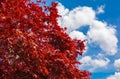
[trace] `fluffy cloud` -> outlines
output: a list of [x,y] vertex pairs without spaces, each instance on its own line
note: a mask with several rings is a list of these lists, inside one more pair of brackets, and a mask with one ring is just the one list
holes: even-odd
[[97,8],[97,13],[96,11],[97,14],[104,13],[104,11],[105,5],[101,5],[101,6]]
[[84,26],[90,24],[95,17],[95,12],[91,9],[93,8],[87,7],[78,7],[70,11],[64,7],[60,2],[58,6],[58,11],[61,16],[62,14],[62,18],[59,18],[58,22],[60,26],[65,27],[67,27],[68,30],[66,31],[70,32],[76,29],[82,27],[80,26]]
[[97,20],[94,20],[91,25],[90,28],[92,28],[88,31],[87,36],[89,37],[89,41],[94,43],[98,43],[101,49],[108,53],[108,54],[113,55],[117,52],[117,44],[118,40],[116,36],[115,35],[116,30],[112,27],[108,26],[107,23],[102,22]]
[[88,68],[89,71],[93,72],[95,70],[99,68],[103,68],[107,66],[110,61],[109,59],[104,57],[104,56],[100,54],[96,57],[98,58],[93,58],[89,56],[82,57],[82,59],[78,60],[83,64],[79,67],[83,69],[84,68]]
[[[66,31],[72,38],[74,37],[79,39],[80,38],[82,37],[78,36],[80,35],[84,36],[82,38],[87,37],[87,40],[88,38],[90,44],[93,43],[95,43],[99,45],[101,49],[111,55],[112,55],[116,54],[117,50],[117,46],[118,40],[116,36],[116,30],[112,27],[114,26],[111,26],[105,22],[100,21],[96,19],[96,15],[98,13],[96,12],[90,7],[85,7],[87,6],[81,7],[77,7],[72,10],[70,10],[66,8],[65,8],[60,2],[58,6],[57,9],[58,7],[58,12],[62,17],[58,19],[58,22],[61,27],[67,27],[67,31]],[[88,30],[86,35],[85,35],[81,32],[80,31],[78,35],[78,33],[79,32],[75,30],[78,29],[82,27],[85,27],[83,26],[87,26],[91,28]],[[104,12],[102,11],[104,7],[105,6],[101,6],[99,10],[98,9],[99,13]]]
[[[120,59],[116,59],[118,60],[115,60],[114,65],[117,70],[120,71]],[[119,78],[120,78],[120,77],[119,76]]]
[[115,72],[115,74],[108,77],[106,78],[109,79],[120,79],[120,72]]
[[87,39],[87,38],[82,32],[78,31],[72,31],[72,33],[71,31],[69,35],[72,39],[76,39],[83,40]]

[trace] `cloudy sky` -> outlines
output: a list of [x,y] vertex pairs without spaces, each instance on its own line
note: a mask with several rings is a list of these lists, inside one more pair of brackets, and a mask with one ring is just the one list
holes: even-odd
[[83,63],[82,64],[82,65],[78,67],[83,70],[85,70],[84,69],[89,71],[93,73],[92,74],[91,79],[120,79],[120,37],[120,1],[118,0],[47,0],[47,2],[49,5],[51,1],[55,1],[59,2],[58,7],[57,6],[58,10],[59,13],[62,17],[58,19],[58,22],[61,27],[67,27],[67,32],[71,38],[81,39],[82,40],[87,39],[86,50],[82,57],[79,57],[78,60]]

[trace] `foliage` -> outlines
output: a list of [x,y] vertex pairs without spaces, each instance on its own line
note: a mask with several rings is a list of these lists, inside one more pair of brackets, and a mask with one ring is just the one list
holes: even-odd
[[80,70],[76,67],[80,64],[77,59],[77,55],[82,55],[83,50],[85,49],[84,42],[84,41],[74,39],[74,40],[69,37],[65,32],[65,29],[60,27],[57,22],[57,18],[59,17],[56,7],[58,3],[52,3],[52,5],[50,6],[43,6],[44,2],[41,2],[40,0],[35,3],[29,0],[0,0],[0,79],[89,79],[90,75],[90,73],[86,71]]

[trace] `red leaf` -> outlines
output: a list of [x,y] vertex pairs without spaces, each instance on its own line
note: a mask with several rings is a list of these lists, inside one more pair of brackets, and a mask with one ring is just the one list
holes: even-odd
[[[0,79],[89,79],[91,74],[89,72],[85,71],[79,70],[77,66],[80,65],[79,61],[77,60],[77,56],[82,54],[85,49],[84,41],[71,39],[68,34],[67,35],[64,30],[68,28],[62,28],[58,25],[57,20],[57,18],[61,16],[58,15],[57,7],[56,9],[58,3],[55,2],[50,5],[52,6],[48,6],[44,5],[47,4],[41,0],[37,0],[37,3],[35,3],[30,0],[0,0]],[[39,3],[40,5],[37,4]]]

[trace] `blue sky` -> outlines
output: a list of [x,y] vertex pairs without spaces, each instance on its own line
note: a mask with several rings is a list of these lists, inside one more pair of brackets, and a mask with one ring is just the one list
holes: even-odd
[[51,1],[58,1],[59,3],[58,9],[59,11],[59,15],[60,13],[63,17],[58,20],[59,25],[63,27],[65,26],[68,28],[67,32],[70,36],[71,38],[84,39],[88,39],[88,41],[86,45],[87,47],[87,49],[83,56],[78,58],[81,63],[82,61],[83,65],[79,67],[81,68],[79,69],[84,69],[92,72],[92,74],[91,79],[120,79],[120,38],[120,7],[120,1],[118,0],[77,0],[46,0],[49,5]]

